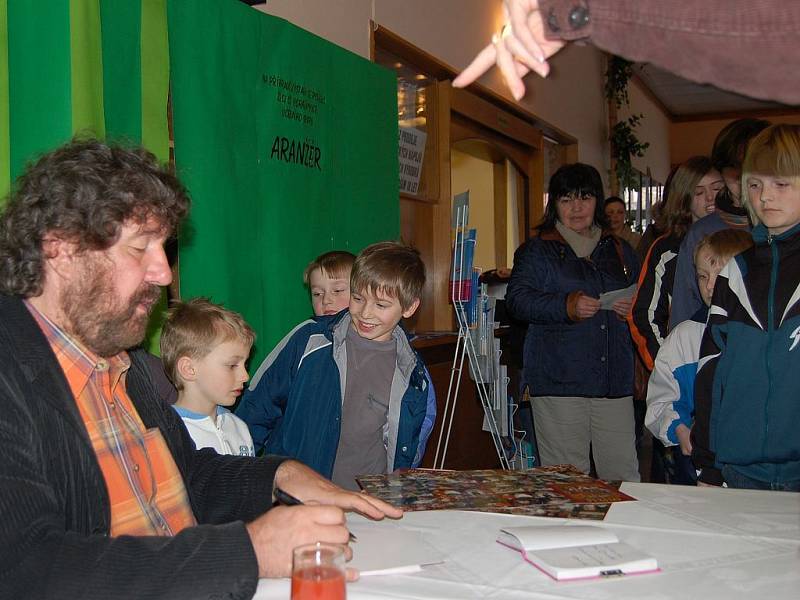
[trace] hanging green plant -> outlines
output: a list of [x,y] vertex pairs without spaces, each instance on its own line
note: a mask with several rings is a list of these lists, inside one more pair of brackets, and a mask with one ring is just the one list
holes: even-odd
[[[631,160],[633,156],[643,157],[650,143],[640,143],[634,131],[640,124],[644,114],[632,115],[626,120],[617,120],[612,127],[610,133],[611,156],[615,171],[611,176],[615,176],[621,188],[639,187],[634,178],[634,171]],[[611,55],[608,60],[607,69],[605,75],[605,97],[609,102],[613,102],[617,109],[629,105],[628,86],[633,73],[633,63],[619,56]],[[617,112],[611,112],[614,117]]]
[[632,156],[643,157],[650,144],[640,142],[634,133],[634,129],[639,125],[643,115],[631,115],[627,120],[619,121],[613,126],[610,137],[611,149],[612,156],[615,160],[615,166],[616,176],[622,188],[639,187],[634,177],[635,172],[632,165]]
[[609,101],[613,101],[617,108],[629,105],[628,88],[628,83],[633,74],[633,63],[625,59],[615,55],[611,55],[608,61],[605,76],[605,96]]

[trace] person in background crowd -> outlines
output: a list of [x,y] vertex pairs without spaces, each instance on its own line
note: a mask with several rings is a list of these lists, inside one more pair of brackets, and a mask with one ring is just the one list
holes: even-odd
[[[636,370],[637,398],[646,397],[646,385],[657,354],[669,331],[669,320],[677,254],[682,240],[689,226],[714,210],[715,196],[723,185],[721,175],[714,169],[709,157],[692,157],[676,169],[670,180],[666,201],[659,212],[655,228],[663,233],[649,248],[640,276],[631,313],[628,318],[631,332],[643,369]],[[654,482],[665,482],[671,469],[670,458],[657,437],[653,442],[650,480]]]
[[682,240],[692,223],[713,212],[715,208],[715,197],[724,184],[720,173],[716,170],[708,157],[698,156],[689,159],[677,169],[671,181],[666,203],[659,213],[659,220],[655,226],[663,233],[651,246],[641,272],[630,318],[631,331],[639,353],[648,370],[652,370],[655,357],[669,330],[669,320],[671,297],[678,251]]
[[632,248],[636,249],[641,241],[641,235],[634,233],[630,228],[626,222],[626,209],[624,201],[620,197],[613,196],[606,199],[604,207],[605,215],[611,232],[630,244]]
[[796,430],[800,418],[800,378],[796,377],[800,364],[800,216],[800,125],[773,125],[751,140],[743,166],[743,202],[754,224],[752,232],[754,246],[727,263],[717,278],[707,325],[701,344],[695,391],[695,423],[691,435],[693,461],[700,472],[698,478],[700,483],[740,488],[800,491],[800,436]]
[[750,231],[750,223],[746,209],[741,206],[741,167],[749,141],[769,125],[767,121],[756,119],[740,119],[730,123],[721,130],[714,142],[711,159],[723,178],[726,186],[717,194],[715,212],[692,224],[681,244],[677,259],[669,325],[673,327],[682,321],[690,318],[703,304],[696,280],[696,275],[692,259],[697,242],[710,233],[729,228]]
[[633,350],[625,317],[630,309],[630,298],[616,300],[610,310],[601,308],[600,294],[630,286],[637,279],[639,264],[632,247],[604,228],[602,179],[596,169],[586,164],[577,163],[563,166],[554,173],[548,185],[548,201],[543,219],[532,238],[516,251],[511,277],[506,294],[507,307],[512,316],[528,324],[524,350],[523,384],[527,387],[533,410],[535,432],[542,466],[569,462],[588,474],[593,456],[598,478],[638,482],[639,475],[635,444],[633,405],[631,398],[633,382]]

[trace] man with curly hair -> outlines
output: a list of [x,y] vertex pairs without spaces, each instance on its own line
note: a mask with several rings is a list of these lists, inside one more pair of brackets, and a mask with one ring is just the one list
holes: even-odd
[[[172,277],[163,246],[188,211],[190,202],[183,185],[147,151],[104,144],[95,140],[76,140],[40,158],[21,176],[0,219],[0,516],[0,597],[169,598],[227,597],[250,598],[260,577],[289,575],[292,547],[317,540],[345,544],[349,540],[342,509],[356,510],[373,518],[400,517],[401,511],[368,496],[342,490],[300,463],[274,456],[258,458],[217,455],[212,449],[197,450],[177,414],[159,399],[140,350],[130,350],[143,340],[149,312]],[[275,485],[313,506],[271,508]]]

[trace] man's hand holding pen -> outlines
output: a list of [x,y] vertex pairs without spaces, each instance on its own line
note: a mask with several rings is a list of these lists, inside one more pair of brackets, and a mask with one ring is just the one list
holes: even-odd
[[[278,504],[285,506],[299,506],[303,505],[303,502],[279,488],[275,487],[273,494]],[[357,542],[356,536],[350,532],[349,535],[349,542]]]
[[[292,549],[300,545],[319,541],[345,545],[347,560],[353,556],[348,544],[352,536],[346,526],[345,511],[357,512],[374,520],[403,517],[402,510],[369,495],[342,489],[301,463],[291,460],[281,464],[276,473],[273,493],[277,502],[281,504],[246,525],[258,561],[260,577],[273,577],[290,576]],[[358,573],[348,568],[348,579],[356,579]]]

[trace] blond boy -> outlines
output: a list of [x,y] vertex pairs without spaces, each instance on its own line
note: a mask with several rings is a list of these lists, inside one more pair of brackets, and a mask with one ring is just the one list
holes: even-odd
[[800,125],[781,124],[768,127],[751,141],[743,164],[742,199],[754,222],[752,233],[754,246],[727,263],[717,278],[705,333],[701,345],[695,389],[695,421],[691,435],[693,461],[700,471],[699,483],[737,488],[791,491],[800,492],[800,437],[796,431],[800,417],[800,380],[796,376],[800,363],[800,160]]
[[220,454],[255,456],[253,443],[246,424],[226,408],[234,405],[249,377],[245,364],[255,338],[254,332],[239,314],[228,310],[202,297],[174,304],[164,325],[160,345],[165,370],[178,390],[178,400],[173,406],[181,417],[198,448],[212,448]]

